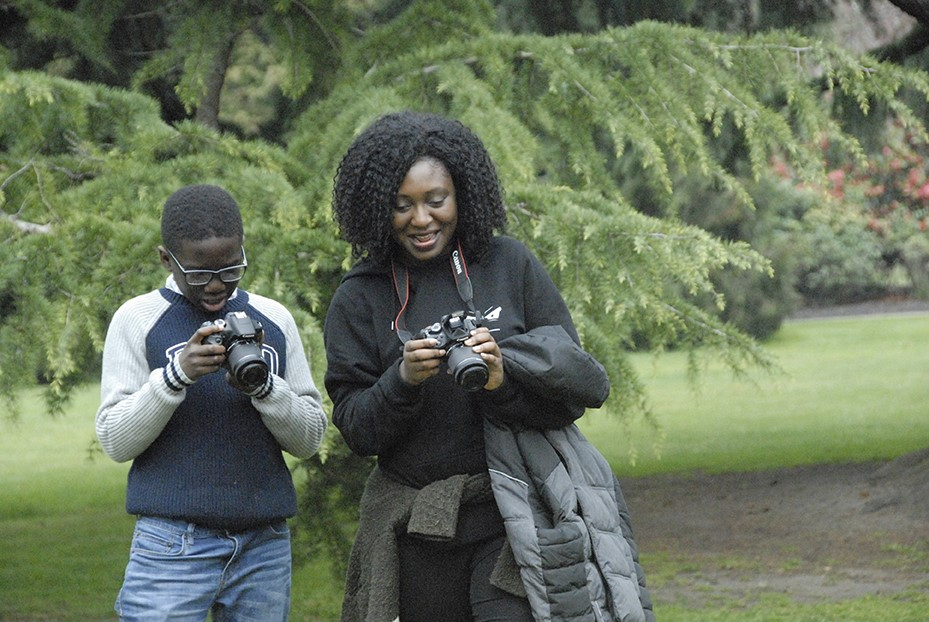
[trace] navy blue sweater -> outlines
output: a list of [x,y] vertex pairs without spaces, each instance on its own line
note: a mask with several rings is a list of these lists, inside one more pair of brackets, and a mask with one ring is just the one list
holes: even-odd
[[[219,315],[208,315],[174,290],[164,288],[129,301],[113,317],[104,351],[103,402],[97,417],[97,431],[105,450],[116,460],[134,459],[128,478],[126,509],[131,514],[180,519],[210,527],[237,530],[272,523],[297,513],[295,488],[281,449],[304,458],[317,450],[327,427],[319,393],[313,383],[292,317],[275,301],[239,290]],[[225,370],[204,376],[189,386],[178,385],[165,370],[201,324],[224,316],[228,311],[244,311],[264,327],[262,354],[271,371],[272,388],[260,398],[245,394],[227,384]]]

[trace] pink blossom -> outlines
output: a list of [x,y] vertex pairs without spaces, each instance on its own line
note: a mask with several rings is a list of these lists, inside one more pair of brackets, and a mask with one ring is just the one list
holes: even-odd
[[866,196],[871,198],[881,196],[885,191],[885,186],[882,184],[877,184],[868,188],[865,193]]
[[845,172],[841,169],[834,169],[827,174],[828,179],[837,187],[840,188],[843,186],[845,178]]
[[920,201],[929,202],[929,182],[926,182],[917,192],[917,197]]

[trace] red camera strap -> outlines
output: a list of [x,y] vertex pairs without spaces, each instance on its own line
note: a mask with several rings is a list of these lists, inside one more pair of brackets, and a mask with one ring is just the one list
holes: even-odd
[[[410,296],[410,281],[408,269],[400,263],[399,267],[391,258],[391,270],[394,287],[400,304],[400,308],[393,323],[393,328],[403,344],[414,336],[407,330],[403,319],[403,315],[408,305]],[[475,309],[473,301],[473,290],[460,240],[457,243],[457,250],[452,251],[449,258],[453,275],[459,295],[468,308],[475,316],[479,316]]]

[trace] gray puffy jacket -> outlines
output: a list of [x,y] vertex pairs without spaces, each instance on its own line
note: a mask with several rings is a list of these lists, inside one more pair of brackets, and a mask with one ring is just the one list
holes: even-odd
[[[494,495],[505,523],[508,540],[519,569],[535,619],[539,622],[648,622],[655,620],[630,525],[629,514],[616,478],[606,461],[574,424],[555,430],[528,429],[485,419],[486,452]],[[569,404],[597,407],[608,397],[609,381],[601,365],[572,340],[561,326],[546,326],[500,342],[507,374],[526,388]]]

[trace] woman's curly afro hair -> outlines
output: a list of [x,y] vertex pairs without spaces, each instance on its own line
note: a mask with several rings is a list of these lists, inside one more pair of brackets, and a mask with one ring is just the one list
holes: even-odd
[[411,166],[420,158],[431,157],[443,163],[451,176],[455,191],[458,212],[457,237],[470,256],[477,259],[485,252],[495,231],[505,231],[506,216],[501,189],[495,167],[484,145],[474,133],[458,121],[431,114],[403,111],[382,116],[365,129],[350,146],[336,172],[333,194],[333,211],[343,239],[350,243],[355,257],[367,256],[375,262],[387,263],[398,246],[392,236],[392,214],[396,206],[398,190]]

